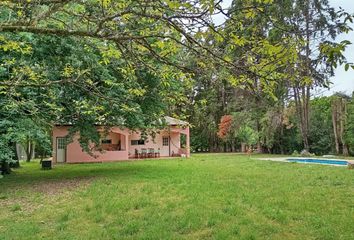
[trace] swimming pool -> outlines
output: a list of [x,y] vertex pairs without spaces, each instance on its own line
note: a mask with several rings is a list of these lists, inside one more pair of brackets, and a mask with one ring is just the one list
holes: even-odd
[[314,159],[292,158],[288,158],[287,161],[289,162],[306,163],[323,164],[330,165],[345,166],[349,163],[348,162],[344,160],[330,159]]

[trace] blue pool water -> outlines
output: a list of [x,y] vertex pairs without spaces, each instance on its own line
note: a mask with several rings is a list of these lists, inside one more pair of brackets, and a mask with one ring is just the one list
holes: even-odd
[[327,159],[329,160],[319,159],[302,159],[290,158],[286,160],[290,162],[304,163],[308,163],[325,164],[336,165],[341,166],[345,166],[347,165],[347,161],[341,160]]

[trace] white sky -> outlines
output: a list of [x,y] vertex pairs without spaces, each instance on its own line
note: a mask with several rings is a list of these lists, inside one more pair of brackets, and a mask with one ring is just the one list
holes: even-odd
[[[352,69],[346,72],[343,67],[339,67],[335,72],[335,76],[331,78],[333,84],[330,90],[325,93],[325,95],[330,95],[331,93],[340,91],[351,95],[354,90],[354,70]],[[348,47],[345,52],[345,55],[348,61],[354,63],[354,31],[352,31],[348,34],[344,34],[340,35],[337,39],[338,41],[347,40],[351,41],[353,44]],[[346,12],[350,13],[354,13],[354,0],[329,0],[331,6],[337,8],[342,7]],[[353,29],[354,28],[354,24],[351,24]]]
[[[336,92],[343,92],[350,95],[354,92],[354,70],[352,69],[348,70],[347,73],[344,69],[344,66],[339,66],[335,72],[335,76],[331,78],[332,84],[330,90],[322,89],[318,91],[318,94],[325,95],[330,95]],[[348,61],[349,62],[354,63],[354,31],[352,31],[348,34],[342,34],[337,37],[337,41],[348,40],[352,42],[353,44],[349,46],[346,50],[344,54]],[[330,5],[338,10],[341,6],[347,13],[354,13],[354,0],[329,0]],[[214,20],[217,24],[221,23],[226,19],[221,15],[217,15],[219,16],[214,16]],[[224,7],[230,7],[232,0],[223,0],[222,5]],[[351,24],[353,29],[354,29],[354,24]]]

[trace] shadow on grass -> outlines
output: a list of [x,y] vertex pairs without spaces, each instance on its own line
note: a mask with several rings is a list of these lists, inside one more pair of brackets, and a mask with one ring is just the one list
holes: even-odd
[[178,168],[174,165],[149,164],[150,161],[140,162],[125,162],[103,163],[81,164],[69,164],[57,165],[51,170],[41,170],[38,162],[24,163],[21,168],[15,170],[12,174],[8,175],[0,181],[2,188],[2,193],[12,189],[21,190],[29,190],[34,187],[45,184],[54,186],[54,184],[62,184],[66,182],[78,181],[83,181],[85,182],[102,178],[127,179],[153,179],[159,178],[167,174],[172,174],[178,172]]

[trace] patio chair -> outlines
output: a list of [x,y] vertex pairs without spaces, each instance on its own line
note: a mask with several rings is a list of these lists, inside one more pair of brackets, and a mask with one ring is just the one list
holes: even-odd
[[140,153],[139,153],[138,149],[135,149],[134,159],[135,158],[139,158]]
[[160,156],[160,148],[158,148],[158,150],[154,152],[154,154],[155,158],[159,158]]
[[153,158],[154,156],[154,149],[153,148],[149,148],[148,151],[148,156],[149,158]]
[[147,156],[147,149],[146,148],[142,148],[141,151],[141,158],[146,158]]

